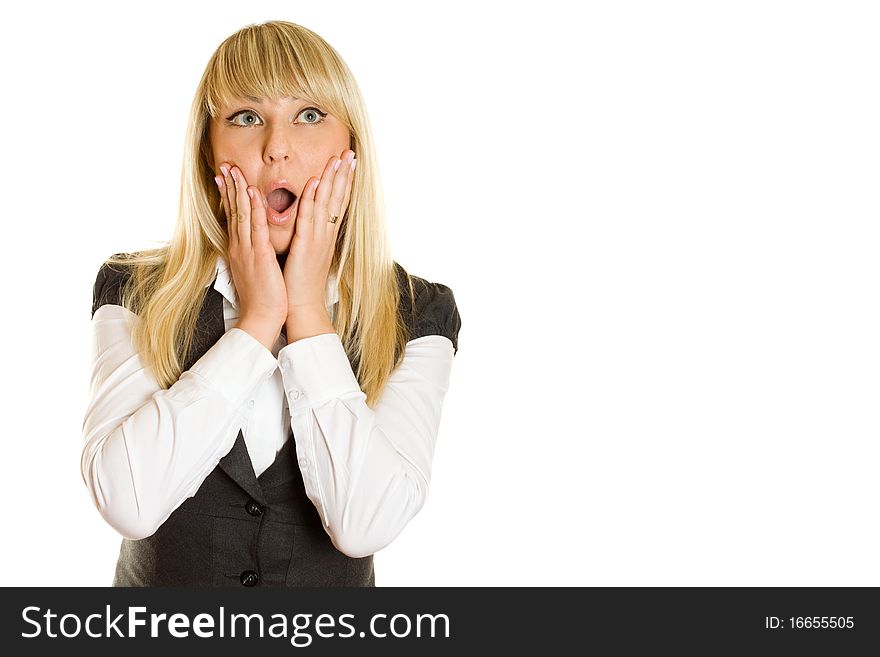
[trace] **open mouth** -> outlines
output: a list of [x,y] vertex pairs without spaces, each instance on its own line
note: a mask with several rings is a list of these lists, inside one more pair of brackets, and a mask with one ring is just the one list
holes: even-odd
[[296,196],[289,190],[283,187],[273,190],[267,197],[267,202],[270,208],[278,215],[283,215],[292,207],[296,200]]

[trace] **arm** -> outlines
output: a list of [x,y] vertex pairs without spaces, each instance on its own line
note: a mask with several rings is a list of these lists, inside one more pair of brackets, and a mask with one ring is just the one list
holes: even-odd
[[187,371],[168,390],[162,390],[131,344],[130,322],[139,321],[132,312],[118,305],[104,304],[93,315],[94,342],[90,397],[83,425],[82,476],[93,501],[105,520],[126,538],[139,539],[152,535],[176,508],[194,494],[222,457],[229,452],[247,415],[246,404],[278,367],[275,357],[253,337],[241,329],[230,329]]
[[427,335],[407,342],[403,363],[392,372],[375,410],[368,407],[337,333],[328,333],[298,340],[280,350],[278,360],[291,414],[291,424],[296,440],[296,449],[306,492],[319,511],[325,528],[337,549],[354,558],[373,554],[391,542],[424,504],[430,479],[433,451],[439,427],[443,399],[447,392],[454,353],[452,340],[442,335]]

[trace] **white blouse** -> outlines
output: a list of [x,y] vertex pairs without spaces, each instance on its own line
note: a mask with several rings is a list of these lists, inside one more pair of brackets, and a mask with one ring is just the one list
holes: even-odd
[[[101,515],[124,537],[136,540],[150,536],[187,498],[192,497],[233,445],[241,429],[257,477],[271,465],[292,430],[304,486],[336,548],[353,558],[371,555],[390,543],[424,504],[430,479],[432,458],[454,354],[453,342],[443,335],[427,335],[407,342],[402,364],[393,371],[374,409],[368,407],[337,333],[320,334],[288,344],[282,334],[270,351],[247,332],[237,328],[238,302],[226,261],[220,258],[214,287],[223,297],[226,333],[168,389],[162,389],[142,362],[131,341],[131,326],[140,318],[122,306],[105,303],[93,315],[93,366],[89,401],[83,424],[82,476]],[[330,274],[325,301],[331,319],[338,296],[335,278]]]

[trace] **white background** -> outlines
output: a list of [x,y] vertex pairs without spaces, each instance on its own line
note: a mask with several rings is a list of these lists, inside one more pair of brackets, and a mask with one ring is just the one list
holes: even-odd
[[873,2],[457,2],[213,2],[138,5],[109,3],[32,3],[5,10],[3,40],[3,294],[4,539],[0,544],[5,585],[109,585],[121,541],[92,505],[78,469],[90,372],[92,283],[104,257],[169,240],[175,223],[185,121],[199,77],[216,45],[243,25],[279,18],[309,26],[338,50],[358,78],[375,132],[394,258],[414,274],[452,287],[462,318],[459,348],[444,409],[428,502],[398,538],[375,556],[378,585],[880,585],[878,506],[880,358],[878,175],[880,171],[880,26]]

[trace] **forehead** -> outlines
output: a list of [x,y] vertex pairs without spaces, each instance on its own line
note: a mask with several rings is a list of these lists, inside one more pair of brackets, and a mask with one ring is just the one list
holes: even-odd
[[244,94],[242,95],[234,95],[228,100],[227,104],[233,104],[237,102],[246,102],[259,105],[278,104],[297,102],[305,99],[290,95],[271,98],[263,98],[250,95]]

